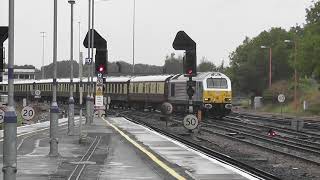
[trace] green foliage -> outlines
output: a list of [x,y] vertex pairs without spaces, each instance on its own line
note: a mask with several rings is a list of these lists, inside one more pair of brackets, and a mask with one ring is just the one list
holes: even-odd
[[197,71],[202,72],[216,71],[217,69],[213,62],[210,62],[206,57],[202,57],[200,61],[200,63],[197,68]]
[[[269,79],[269,49],[271,46],[272,52],[272,80],[275,81],[283,79],[288,79],[292,74],[292,68],[289,63],[290,55],[284,40],[290,39],[290,33],[280,28],[273,28],[269,31],[264,31],[256,37],[252,39],[246,38],[243,42],[235,51],[231,53],[230,58],[230,75],[236,89],[246,93],[252,93],[255,95],[261,95],[264,89],[267,88]],[[262,49],[261,46],[265,46],[269,48],[266,49]]]
[[308,24],[315,24],[320,23],[320,2],[318,1],[319,2],[315,2],[314,5],[313,5],[308,9],[306,9],[306,20]]
[[166,56],[164,67],[163,69],[164,73],[169,74],[178,74],[183,72],[183,59],[180,55],[178,58],[176,58],[174,53],[170,53],[172,54],[170,56]]

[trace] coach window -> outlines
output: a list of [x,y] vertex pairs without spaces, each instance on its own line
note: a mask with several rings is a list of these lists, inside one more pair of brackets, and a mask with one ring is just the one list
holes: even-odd
[[147,84],[143,83],[142,86],[143,86],[142,91],[142,93],[147,93],[146,90],[146,88]]
[[124,84],[123,87],[123,93],[126,94],[127,94],[127,84]]
[[136,83],[132,84],[132,92],[135,93],[136,93]]
[[119,94],[122,94],[123,90],[122,88],[122,84],[119,84]]

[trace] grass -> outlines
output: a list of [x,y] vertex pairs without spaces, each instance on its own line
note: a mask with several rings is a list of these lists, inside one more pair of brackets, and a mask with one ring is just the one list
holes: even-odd
[[[289,81],[279,81],[273,84],[271,88],[266,90],[263,94],[263,102],[264,106],[259,110],[261,111],[274,113],[281,114],[281,107],[284,114],[295,115],[307,116],[312,115],[320,115],[320,97],[319,84],[315,80],[309,79],[300,79],[297,90],[297,96],[298,100],[297,103],[298,105],[297,112],[295,111],[294,98],[294,83]],[[277,97],[280,93],[285,95],[286,99],[285,103],[281,105],[277,100]],[[303,107],[303,101],[307,101],[307,108],[304,112]],[[248,105],[243,104],[245,108]]]

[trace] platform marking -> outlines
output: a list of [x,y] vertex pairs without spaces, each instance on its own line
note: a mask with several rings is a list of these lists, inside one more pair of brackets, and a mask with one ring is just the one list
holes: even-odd
[[122,131],[114,125],[112,124],[104,118],[102,117],[103,120],[110,126],[117,131],[126,139],[135,146],[141,151],[147,155],[152,160],[165,170],[174,177],[179,180],[186,180],[186,178],[177,173],[177,172],[164,163],[160,160],[154,155],[132,139]]
[[[44,128],[40,128],[36,130],[32,131],[19,134],[17,132],[17,137],[25,136],[26,135],[34,134],[38,132],[44,131],[50,129],[50,127],[46,127]],[[57,125],[59,126],[63,126],[68,124],[67,122],[63,122],[63,123]],[[4,139],[4,137],[0,137],[0,141],[1,143]],[[80,121],[78,120],[74,121],[76,122]],[[21,126],[19,127],[23,127],[25,126]],[[30,126],[30,125],[26,125],[29,126]],[[38,124],[37,122],[36,124]],[[34,124],[30,124],[32,125]]]

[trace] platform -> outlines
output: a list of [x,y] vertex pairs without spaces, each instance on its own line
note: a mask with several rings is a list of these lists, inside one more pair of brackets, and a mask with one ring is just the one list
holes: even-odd
[[[59,120],[59,156],[55,158],[48,157],[49,149],[49,123],[47,122],[27,126],[18,128],[18,155],[17,160],[18,166],[17,179],[75,179],[70,175],[79,173],[79,179],[153,179],[217,179],[256,179],[256,178],[234,167],[222,163],[185,146],[167,137],[163,136],[144,127],[133,123],[121,117],[109,117],[107,118],[95,118],[93,124],[89,126],[83,126],[83,133],[85,137],[79,145],[79,130],[72,136],[67,135],[66,119]],[[0,168],[2,168],[2,155],[1,157]],[[1,156],[2,154],[2,140],[1,143]],[[1,173],[0,179],[3,178]]]

